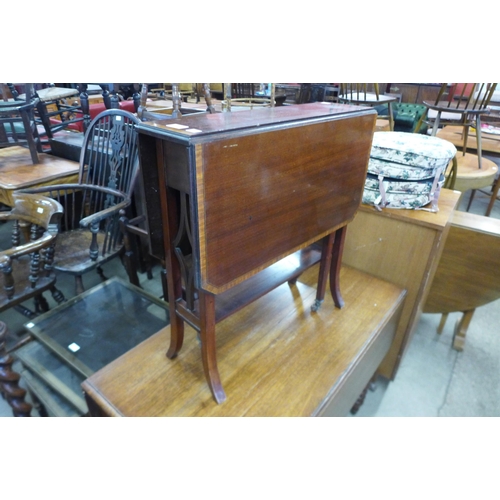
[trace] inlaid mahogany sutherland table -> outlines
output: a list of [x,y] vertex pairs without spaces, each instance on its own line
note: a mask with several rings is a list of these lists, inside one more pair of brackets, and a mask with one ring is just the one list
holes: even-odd
[[[348,386],[347,395],[335,408],[339,415],[348,411],[376,369],[392,342],[404,295],[403,289],[347,268],[341,271],[346,306],[336,315],[331,313],[345,304],[339,290],[340,263],[346,224],[352,220],[360,204],[376,116],[371,110],[342,105],[312,104],[144,123],[140,128],[140,152],[152,253],[166,262],[171,325],[89,378],[83,385],[92,414],[134,415],[269,414],[318,415]],[[190,328],[186,347],[174,362],[166,359],[163,348],[171,337],[167,357],[177,357],[183,342],[185,322],[200,334],[202,356]],[[222,373],[230,388],[228,399],[220,408],[211,400],[210,393],[219,404],[226,399],[216,361],[215,323],[218,323],[217,354],[222,358]],[[329,275],[333,302],[328,298],[320,309]],[[321,240],[320,251],[310,246]],[[281,406],[277,399],[282,398],[290,403]],[[202,373],[209,385],[199,381]]]
[[[199,331],[204,372],[214,398],[219,404],[226,399],[216,361],[215,324],[282,283],[294,279],[321,258],[316,308],[324,298],[327,277],[330,273],[330,288],[337,307],[343,306],[338,277],[346,224],[352,220],[360,204],[377,113],[367,108],[321,103],[284,107],[256,109],[248,112],[207,114],[148,122],[138,126],[140,155],[152,253],[165,262],[171,318],[171,338],[167,356],[172,359],[178,355],[183,343],[185,322]],[[294,254],[298,264],[292,268],[279,266],[279,261]],[[308,247],[317,241],[322,241],[321,253]]]
[[[393,378],[419,317],[447,234],[448,224],[460,193],[442,190],[438,213],[386,209],[381,212],[363,204],[348,228],[346,243],[341,279],[345,307],[341,310],[335,308],[332,299],[327,296],[320,310],[310,311],[315,302],[318,264],[305,270],[294,285],[285,283],[217,324],[217,350],[222,378],[228,387],[228,400],[220,406],[213,402],[200,361],[199,345],[193,330],[188,326],[185,348],[175,361],[165,359],[164,348],[171,336],[171,326],[167,327],[89,378],[83,385],[91,413],[95,415],[138,416],[336,415],[345,416],[376,371],[389,378]],[[169,169],[166,151],[172,146],[148,134],[141,136],[143,164],[160,162],[160,169],[148,168],[144,170],[152,252],[175,263],[175,255],[163,254],[163,226],[159,209],[162,195],[158,190],[158,173]],[[291,271],[287,275],[299,272],[294,255],[278,263]],[[246,283],[267,281],[261,272],[250,278]],[[219,176],[221,193],[226,192],[224,176]],[[350,156],[340,154],[341,161],[348,168]],[[277,269],[270,272],[278,277],[287,274]],[[249,181],[264,186],[257,175]],[[302,223],[315,220],[308,212]],[[228,209],[229,216],[236,217],[237,209]],[[223,294],[217,296],[218,307],[222,301]],[[410,291],[404,302],[404,288]],[[339,128],[344,117],[339,116]]]

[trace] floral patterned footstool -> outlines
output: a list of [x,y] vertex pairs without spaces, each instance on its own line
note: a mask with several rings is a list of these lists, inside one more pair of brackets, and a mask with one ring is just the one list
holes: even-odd
[[401,132],[375,132],[369,161],[367,178],[364,186],[363,203],[374,205],[379,209],[384,208],[418,209],[432,202],[431,211],[437,211],[437,202],[447,166],[455,156],[457,151],[454,145],[449,141],[426,135]]

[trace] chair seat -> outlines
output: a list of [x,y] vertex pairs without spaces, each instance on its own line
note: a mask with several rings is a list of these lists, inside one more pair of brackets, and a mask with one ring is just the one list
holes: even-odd
[[457,156],[458,166],[457,175],[454,187],[455,190],[462,192],[472,189],[480,189],[490,187],[493,183],[498,172],[498,166],[492,161],[485,158],[482,159],[482,168],[478,169],[478,164],[477,155],[467,153],[464,155],[461,154]]
[[378,96],[374,93],[360,94],[360,98],[356,98],[356,93],[348,93],[350,94],[340,95],[338,97],[339,100],[346,100],[352,103],[363,103],[384,104],[397,101],[397,97],[380,94]]
[[450,104],[448,101],[441,101],[434,103],[424,101],[424,105],[425,105],[431,110],[442,111],[441,118],[445,119],[444,118],[445,113],[455,117],[454,119],[460,118],[464,112],[467,107],[467,114],[483,114],[487,112],[484,108],[479,107],[476,109],[469,107],[465,104],[457,105],[453,103]]
[[89,255],[89,251],[92,235],[88,229],[75,229],[75,230],[60,232],[56,245],[56,253],[57,257],[54,263],[54,268],[57,270],[77,275],[97,267],[115,256],[122,249],[121,244],[111,251],[108,251],[103,255],[102,251],[104,243],[105,237],[104,233],[97,233],[97,241],[99,248],[99,254],[96,260],[92,260]]
[[[79,91],[75,89],[54,87],[50,87],[38,90],[37,91],[37,95],[41,102],[47,102],[54,101],[77,95],[79,94]],[[19,99],[25,99],[25,95],[23,94],[19,96]]]
[[393,177],[400,177],[402,168],[408,170],[408,179],[413,178],[419,179],[424,178],[423,174],[417,174],[418,169],[429,170],[445,169],[448,165],[450,161],[456,154],[456,149],[454,145],[448,141],[434,137],[421,134],[416,134],[401,132],[375,132],[374,134],[370,156],[370,162],[373,160],[382,160],[387,163],[386,168],[392,169],[391,164],[395,164],[397,171],[396,175],[384,174]]
[[[453,121],[460,122],[462,119],[462,114],[443,111],[444,112],[441,112],[440,120],[443,121]],[[439,112],[433,109],[429,109],[428,113],[427,115],[428,119],[434,121],[437,117],[438,113]]]

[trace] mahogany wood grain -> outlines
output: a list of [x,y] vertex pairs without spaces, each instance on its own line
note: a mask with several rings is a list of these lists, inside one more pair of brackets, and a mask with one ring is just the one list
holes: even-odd
[[453,212],[460,196],[460,192],[442,189],[438,203],[439,211],[435,213],[421,210],[407,210],[385,209],[378,211],[374,207],[362,204],[356,216],[348,227],[343,255],[343,263],[392,282],[408,290],[407,296],[394,341],[389,352],[379,368],[378,373],[389,379],[394,379],[400,363],[408,346],[421,313],[447,236]]
[[213,293],[218,293],[247,278],[257,270],[263,269],[290,253],[310,244],[349,222],[353,217],[360,203],[373,131],[373,115],[357,117],[239,137],[203,144],[202,163],[197,169],[198,215],[200,226],[200,253],[201,287]]
[[164,329],[90,377],[82,384],[92,415],[124,416],[345,416],[356,401],[388,350],[393,339],[405,293],[400,287],[348,267],[343,267],[341,272],[346,306],[341,310],[337,309],[328,295],[318,313],[310,311],[315,299],[318,268],[314,266],[302,274],[294,286],[284,284],[220,323],[217,332],[217,353],[220,372],[229,397],[222,405],[216,405],[206,384],[196,332],[188,326],[183,354],[173,362],[165,358],[163,348],[168,342],[170,327]]

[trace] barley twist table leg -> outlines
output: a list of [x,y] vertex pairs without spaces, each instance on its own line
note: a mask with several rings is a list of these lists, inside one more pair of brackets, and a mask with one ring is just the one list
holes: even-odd
[[19,386],[20,375],[11,369],[14,360],[6,351],[5,342],[7,335],[7,329],[6,324],[0,321],[0,390],[5,397],[7,401],[12,408],[14,416],[30,416],[32,406],[24,401],[26,391]]

